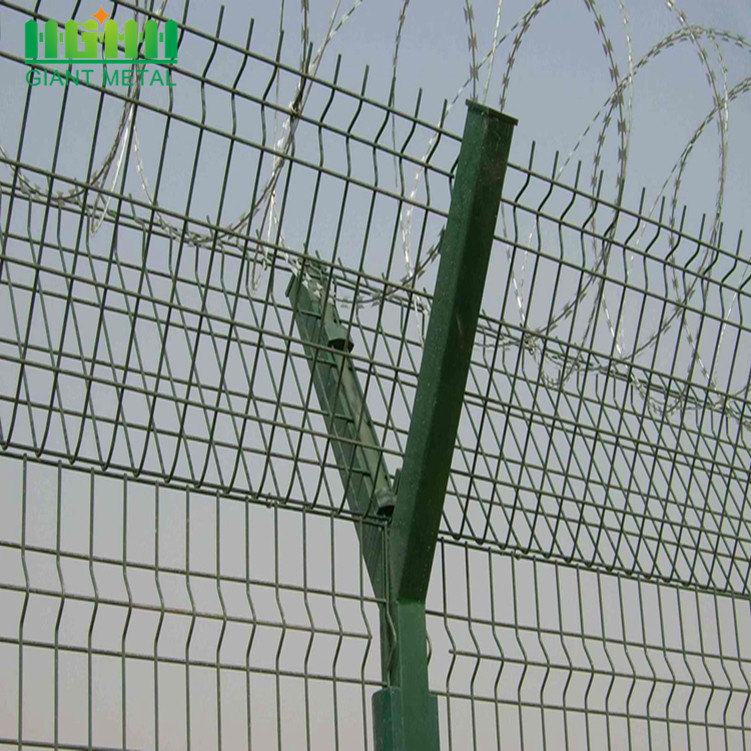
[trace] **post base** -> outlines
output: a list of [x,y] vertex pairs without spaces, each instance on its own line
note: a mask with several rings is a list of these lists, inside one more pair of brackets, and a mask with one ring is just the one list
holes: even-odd
[[[379,690],[372,697],[373,718],[375,742],[374,751],[407,751],[404,739],[405,735],[404,730],[400,688],[394,687]],[[431,693],[429,697],[429,716],[425,718],[428,729],[425,747],[418,749],[409,749],[409,751],[439,751],[438,707],[437,697]]]

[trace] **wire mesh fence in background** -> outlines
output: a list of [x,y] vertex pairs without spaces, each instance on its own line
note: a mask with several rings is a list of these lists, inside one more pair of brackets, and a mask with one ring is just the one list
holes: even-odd
[[[244,46],[224,41],[222,29],[194,26],[186,9],[179,21],[181,61],[170,70],[174,86],[77,84],[29,86],[4,114],[0,180],[0,748],[113,749],[374,748],[370,696],[382,686],[379,606],[359,551],[357,529],[372,528],[385,546],[389,523],[374,503],[360,515],[345,504],[345,477],[358,475],[354,462],[342,472],[286,289],[295,274],[333,304],[354,346],[350,355],[380,443],[379,460],[393,476],[404,452],[460,139],[439,119],[401,111],[368,91],[367,73],[358,92],[316,75],[315,53],[297,67],[257,51],[253,23]],[[438,693],[442,748],[745,749],[750,742],[748,710],[751,654],[748,404],[751,332],[744,317],[751,273],[747,252],[710,221],[694,225],[668,201],[654,211],[610,202],[583,177],[561,183],[557,165],[539,167],[532,152],[526,165],[509,167],[428,597],[431,690]],[[44,9],[3,1],[2,78],[26,76],[23,54],[6,41],[29,20],[47,21]],[[119,1],[113,17],[161,18],[160,10]]]

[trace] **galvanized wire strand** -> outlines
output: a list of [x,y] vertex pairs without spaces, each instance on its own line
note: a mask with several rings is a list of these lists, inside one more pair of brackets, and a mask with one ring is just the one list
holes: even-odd
[[[486,76],[486,80],[483,92],[483,104],[486,104],[492,78],[496,55],[499,43],[499,36],[502,12],[503,0],[499,0],[496,13],[496,18],[493,31],[493,35],[489,52],[487,57],[488,61],[488,71]],[[480,65],[484,64],[486,58],[484,58]]]
[[472,4],[469,0],[464,0],[464,15],[468,33],[468,48],[470,61],[469,68],[469,77],[472,82],[472,91],[471,96],[472,100],[476,100],[479,75],[479,71],[477,63],[477,52],[478,44],[477,35],[475,30],[474,11]]
[[[500,108],[503,109],[512,77],[512,72],[525,36],[531,28],[531,22],[547,4],[547,0],[540,0],[525,16],[514,38],[503,79]],[[585,7],[592,16],[595,28],[602,41],[602,47],[607,61],[610,78],[614,84],[621,78],[614,58],[613,44],[606,30],[606,24],[595,3],[591,0],[585,0]],[[619,204],[625,182],[625,177],[628,153],[626,138],[630,128],[629,122],[623,112],[623,101],[619,99],[614,102],[619,109],[618,126],[620,144],[618,160],[617,196],[614,203]],[[600,169],[601,151],[604,144],[604,133],[601,133],[592,166],[591,187],[592,193],[596,192]],[[610,122],[610,111],[604,121],[603,130],[606,130]],[[620,9],[624,14],[624,19],[627,19],[622,4]],[[630,40],[627,36],[627,44],[630,52]],[[522,291],[519,297],[524,297]]]
[[[312,58],[309,52],[309,23],[307,19],[308,5],[302,0],[303,24],[301,32],[302,44],[300,68],[305,74],[305,78],[301,78],[296,95],[289,106],[289,114],[278,124],[279,108],[274,109],[275,132],[274,147],[275,155],[271,175],[260,192],[260,196],[249,211],[229,225],[230,231],[239,232],[263,208],[263,217],[259,234],[267,224],[267,240],[273,236],[273,227],[276,222],[276,185],[285,159],[292,150],[297,119],[304,109],[310,89],[305,87],[306,78],[315,78],[325,52],[332,39],[349,20],[364,0],[358,0],[337,20],[340,3],[336,3],[324,41]],[[137,128],[133,124],[134,153],[143,191],[150,203],[155,206],[154,215],[162,228],[177,239],[182,236],[179,230],[168,222],[163,213],[156,208],[158,204],[149,186],[141,156]],[[122,110],[125,123],[115,139],[121,154],[113,181],[113,187],[122,164],[122,151],[128,138],[134,105],[132,104]],[[207,77],[220,36],[223,12],[223,7],[219,10],[214,48],[203,71],[203,79]],[[191,238],[196,244],[207,244],[213,240],[210,235],[198,235]],[[277,55],[280,55],[283,36],[283,3],[280,18],[279,42]],[[237,74],[232,94],[234,100],[236,85],[243,73],[247,60],[246,56]],[[275,74],[272,80],[277,88],[277,103],[279,99],[279,79]],[[247,46],[249,47],[253,28],[252,22],[249,27]],[[133,96],[137,101],[140,84],[135,84]],[[254,286],[258,285],[258,278],[254,275]],[[162,15],[165,2],[157,15]],[[205,98],[203,104],[205,111]],[[265,271],[265,259],[263,265]]]
[[[631,353],[618,353],[625,357],[633,357],[651,346],[662,335],[667,331],[672,323],[678,318],[680,307],[686,304],[693,294],[700,275],[696,276],[688,286],[681,292],[677,272],[673,268],[672,273],[673,289],[676,295],[675,307],[673,313],[667,317],[659,329],[649,336]],[[663,191],[667,188],[673,174],[678,173],[674,183],[675,187],[671,201],[671,215],[669,219],[670,227],[675,226],[675,212],[677,191],[680,185],[680,176],[683,171],[692,150],[705,128],[714,118],[717,109],[713,109],[700,125],[684,149],[680,159],[674,166],[664,184]],[[727,98],[731,101],[741,94],[747,92],[749,88],[749,80],[745,80],[729,91]],[[703,374],[710,386],[714,386],[711,375],[702,359],[698,356],[698,362]],[[696,338],[689,328],[685,328],[687,340],[696,353]],[[706,251],[700,264],[700,269],[705,268],[710,264],[712,257],[710,252]],[[564,310],[564,316],[567,311],[572,310],[575,303],[569,303]],[[621,326],[610,329],[614,337]],[[715,226],[719,231],[718,215],[715,214]],[[648,215],[653,213],[657,205],[655,201]]]
[[[521,24],[522,29],[519,33],[518,38],[522,37],[525,30],[529,25],[528,21],[530,16],[533,18],[539,11],[539,7],[535,6],[535,7]],[[329,29],[332,36],[350,17],[357,5],[357,3],[341,20],[332,30],[331,24]],[[598,29],[603,28],[601,22],[600,24],[601,19],[594,8],[592,6],[592,12],[595,13],[595,19],[597,22]],[[267,186],[273,186],[277,178],[273,174],[268,184],[267,182]],[[288,150],[288,142],[286,141],[282,148],[282,153],[286,153]],[[330,40],[327,35],[327,39],[319,52],[319,56],[321,56],[326,44]],[[399,32],[397,32],[397,43],[395,55],[396,60],[398,57],[398,48]],[[612,45],[608,45],[608,41],[606,38],[605,45],[606,54],[610,54],[608,52],[609,47],[612,48]],[[494,43],[491,52],[493,55],[498,45]],[[513,52],[510,61],[510,66],[513,66],[514,57]],[[613,64],[611,59],[611,71],[614,69]],[[335,17],[335,13],[332,17],[332,24]],[[498,43],[502,42],[504,39],[499,39]],[[626,17],[624,13],[624,22],[626,22]],[[272,194],[274,189],[269,188]],[[264,193],[269,194],[267,189]],[[626,154],[627,150],[622,153]],[[401,27],[401,21],[400,23],[400,29]],[[508,84],[504,84],[505,87]]]
[[[619,195],[621,194],[625,183],[626,162],[628,154],[627,140],[623,141],[624,138],[627,139],[631,128],[629,115],[628,123],[621,118],[618,130],[622,137],[622,141],[621,148],[619,152],[621,161],[621,172],[618,179],[618,185]],[[622,104],[622,99],[618,93],[622,85],[618,78],[618,69],[612,58],[612,45],[606,36],[603,45],[606,55],[609,55],[611,77],[616,84],[616,93],[611,99],[611,111],[613,104]],[[639,63],[635,66],[632,58],[630,37],[627,30],[626,40],[629,53],[629,73],[624,82],[628,81],[629,99],[629,112],[631,111],[632,91],[632,87],[631,83],[636,69],[638,69]],[[718,211],[721,211],[722,201],[721,195],[722,191],[723,177],[725,169],[725,159],[724,150],[721,148],[720,159],[721,163],[720,178],[720,191],[718,194]],[[604,142],[603,136],[610,119],[608,114],[604,120],[603,129],[598,140],[598,150],[595,159],[595,175],[599,159],[599,154]],[[681,22],[685,25],[681,31],[683,36],[681,38],[696,42],[697,34],[695,34],[691,28],[686,26],[685,21],[681,15]],[[596,26],[601,33],[604,34],[604,23],[594,7],[588,6],[595,16]],[[523,317],[523,279],[522,282],[522,287],[518,288],[517,295],[517,301],[519,305],[520,311]],[[673,42],[664,41],[659,43],[653,51],[655,54],[660,51],[669,47]],[[617,341],[620,329],[620,322],[618,326],[611,324],[611,332]],[[680,185],[679,177],[676,181],[676,190],[674,191],[672,205],[674,209],[676,204],[677,192]],[[564,315],[572,310],[574,305],[580,301],[577,299],[564,308]],[[606,300],[603,299],[603,309],[607,319],[610,321],[610,314],[608,309]],[[653,53],[651,51],[639,62],[643,64],[653,57]],[[681,172],[689,155],[684,152],[681,162]],[[715,43],[714,34],[713,30],[702,30],[709,34]],[[516,37],[520,40],[526,28],[522,25],[522,29]],[[624,25],[628,26],[628,18],[623,8]],[[595,267],[603,261],[603,257],[601,256],[595,260]],[[727,72],[723,63],[723,82],[725,82]],[[725,108],[727,108],[728,94],[725,86]],[[512,66],[515,58],[513,52],[508,65]],[[594,320],[595,308],[593,308],[590,320],[590,324]],[[588,127],[577,145],[581,142],[589,129]],[[693,347],[693,339],[689,331],[689,340]],[[666,326],[668,326],[675,316],[668,319]],[[570,160],[572,153],[567,157],[566,164]],[[702,54],[702,60],[706,61],[706,56]],[[584,291],[585,293],[589,285],[585,285]],[[704,364],[700,361],[701,368],[704,368]],[[715,102],[720,101],[715,96]],[[714,80],[710,77],[710,84]],[[515,279],[514,284],[518,287]],[[720,55],[721,63],[723,57]],[[619,199],[615,200],[618,204]],[[406,233],[402,236],[407,237]],[[717,212],[716,217],[720,215]]]
[[[665,326],[661,327],[663,328],[658,328],[658,333],[647,339],[653,342],[659,334],[665,330]],[[570,305],[564,308],[566,315],[570,315],[571,310],[573,310],[573,306]],[[646,349],[646,345],[645,347],[638,347],[636,354]],[[747,88],[744,83],[739,90],[744,90]],[[704,250],[704,257],[706,258],[709,254]],[[588,278],[588,283],[591,283],[592,277]],[[693,280],[690,286],[692,287],[695,283]],[[685,298],[681,304],[686,304]],[[559,318],[554,320],[558,323]],[[674,313],[671,317],[671,319],[674,318]],[[643,231],[639,234],[643,235]],[[700,278],[697,275],[696,279]],[[544,328],[539,330],[545,330]],[[633,353],[631,356],[633,357]]]

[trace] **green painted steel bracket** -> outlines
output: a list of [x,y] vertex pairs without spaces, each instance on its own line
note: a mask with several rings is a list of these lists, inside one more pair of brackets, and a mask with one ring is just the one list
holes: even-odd
[[[321,408],[324,413],[328,430],[337,440],[332,440],[332,447],[344,486],[347,503],[351,511],[361,517],[376,513],[388,518],[393,511],[395,496],[379,442],[350,354],[354,346],[345,326],[341,323],[329,292],[331,288],[325,268],[315,259],[306,257],[301,274],[292,276],[286,291],[311,369],[314,384]],[[357,524],[361,549],[375,594],[383,600],[386,596],[385,547],[381,530],[374,525]]]
[[387,602],[388,612],[382,612],[381,635],[382,666],[388,687],[374,694],[373,705],[376,751],[439,751],[437,699],[429,693],[425,602],[474,342],[513,131],[517,120],[470,101],[446,226],[442,239],[439,269],[403,465],[394,507],[394,491],[349,352],[353,346],[329,296],[327,278],[319,264],[311,259],[305,261],[309,274],[292,277],[287,292],[310,365],[317,394],[326,418],[349,507],[361,516],[377,508],[391,519],[385,558],[381,530],[358,524],[362,552],[376,595]]

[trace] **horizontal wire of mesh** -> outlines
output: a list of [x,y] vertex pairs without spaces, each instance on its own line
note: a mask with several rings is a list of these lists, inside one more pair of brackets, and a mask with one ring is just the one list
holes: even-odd
[[[375,507],[359,518],[346,506],[344,487],[356,469],[339,467],[286,289],[292,274],[306,276],[311,257],[323,268],[323,287],[353,339],[355,365],[389,473],[402,463],[460,139],[444,127],[444,113],[400,112],[364,82],[358,92],[311,74],[257,50],[258,31],[249,25],[246,46],[224,42],[220,18],[210,31],[181,22],[180,63],[172,69],[176,87],[29,87],[0,135],[0,436],[3,500],[0,530],[3,685],[0,746],[133,748],[372,747],[370,696],[380,684],[378,607],[357,550],[356,524],[387,528]],[[742,245],[726,242],[717,227],[691,224],[673,203],[616,207],[591,190],[561,183],[531,155],[526,166],[510,165],[452,468],[429,602],[431,686],[440,696],[442,743],[452,748],[554,748],[746,748],[749,553],[747,399],[751,354],[743,313],[749,270]],[[4,1],[2,22],[11,30],[40,13]],[[20,50],[1,48],[0,76],[24,70]],[[115,15],[146,11],[131,3],[115,3]]]

